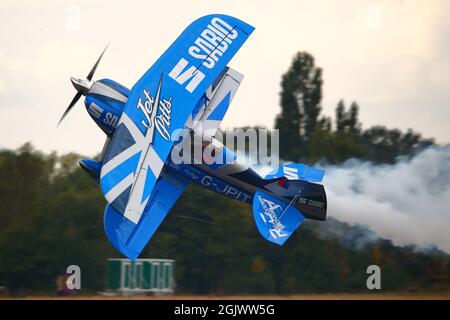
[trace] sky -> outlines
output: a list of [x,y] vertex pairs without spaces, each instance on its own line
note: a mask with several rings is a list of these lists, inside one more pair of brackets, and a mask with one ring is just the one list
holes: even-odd
[[356,100],[360,106],[360,118],[364,127],[380,124],[405,130],[411,127],[426,137],[435,137],[440,144],[450,143],[450,20],[448,16],[450,1],[389,0],[385,1],[348,0],[324,1],[246,1],[241,0],[191,1],[2,1],[0,7],[0,148],[16,148],[29,140],[40,150],[62,153],[74,151],[91,157],[101,150],[105,136],[90,118],[81,100],[58,129],[55,125],[76,92],[69,81],[69,76],[85,76],[106,44],[111,43],[94,78],[111,78],[130,88],[187,26],[193,20],[210,13],[222,13],[232,15],[252,25],[257,29],[229,65],[244,74],[245,78],[222,124],[222,128],[249,125],[273,126],[274,119],[279,110],[280,79],[297,51],[308,51],[315,57],[317,66],[322,67],[324,80],[322,108],[325,115],[334,116],[334,109],[339,99],[344,99],[347,105]]

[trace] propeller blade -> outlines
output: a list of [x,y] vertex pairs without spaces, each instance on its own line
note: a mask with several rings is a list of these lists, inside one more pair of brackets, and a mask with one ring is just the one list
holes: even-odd
[[[60,119],[57,125],[58,126],[66,116],[81,97],[83,94],[84,90],[84,86],[82,83],[81,85],[76,81],[80,80],[76,78],[71,78],[71,80],[75,87],[78,91]],[[109,45],[108,43],[106,46],[99,57],[86,78],[89,81],[91,81],[96,70],[105,52]]]
[[89,81],[93,79],[92,78],[100,61],[101,61],[102,57],[109,45],[108,43],[97,60],[95,64],[88,74],[87,78]]
[[70,111],[72,108],[80,98],[82,96],[82,92],[77,92],[77,94],[76,94],[60,119],[57,125],[58,127],[59,125],[65,117]]

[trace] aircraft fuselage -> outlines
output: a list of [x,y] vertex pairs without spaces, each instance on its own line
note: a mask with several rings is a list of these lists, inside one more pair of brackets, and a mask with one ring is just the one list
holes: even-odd
[[[253,195],[258,189],[291,202],[298,192],[299,187],[303,188],[302,182],[310,190],[304,190],[313,195],[321,193],[320,186],[302,181],[289,181],[285,179],[265,179],[247,166],[235,163],[219,165],[195,164],[175,164],[169,155],[163,170],[199,185],[207,189],[235,200],[251,204],[253,200]],[[101,170],[103,152],[107,150],[110,138],[119,122],[123,109],[127,101],[130,90],[115,81],[107,79],[103,79],[93,83],[91,88],[86,95],[85,103],[86,109],[91,117],[108,137],[99,161],[87,160],[80,160],[80,166],[95,179],[99,179]],[[324,220],[325,218],[322,208],[316,208],[306,205],[300,196],[292,205],[306,214],[304,215],[311,219]],[[224,150],[234,158],[233,152],[223,146]],[[318,186],[318,190],[314,190],[314,186]]]

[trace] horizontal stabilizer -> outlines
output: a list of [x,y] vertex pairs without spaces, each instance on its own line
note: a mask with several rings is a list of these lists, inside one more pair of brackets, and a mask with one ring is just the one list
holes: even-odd
[[285,242],[299,226],[304,219],[304,216],[294,207],[287,202],[270,195],[261,191],[257,191],[254,195],[253,202],[253,209],[254,219],[257,226],[258,230],[263,237],[267,240],[282,246]]
[[304,164],[297,164],[293,163],[291,164],[287,164],[280,167],[271,172],[264,177],[266,179],[271,179],[284,177],[290,180],[303,180],[311,182],[321,182],[324,176],[325,172],[324,170],[315,168],[314,167],[310,167]]
[[133,223],[109,204],[105,207],[104,221],[104,225],[107,236],[115,248],[130,259],[135,260],[141,252],[149,240],[151,238],[187,185],[185,181],[166,173],[164,173],[159,179],[138,224]]

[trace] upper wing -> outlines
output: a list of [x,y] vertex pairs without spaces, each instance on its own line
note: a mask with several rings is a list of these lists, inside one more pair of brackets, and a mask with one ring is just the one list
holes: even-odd
[[104,196],[114,209],[136,224],[139,220],[174,142],[171,138],[173,132],[183,126],[202,96],[218,77],[227,64],[243,44],[255,28],[233,17],[222,15],[208,15],[193,22],[133,87],[114,135],[105,156],[100,178],[100,183]]

